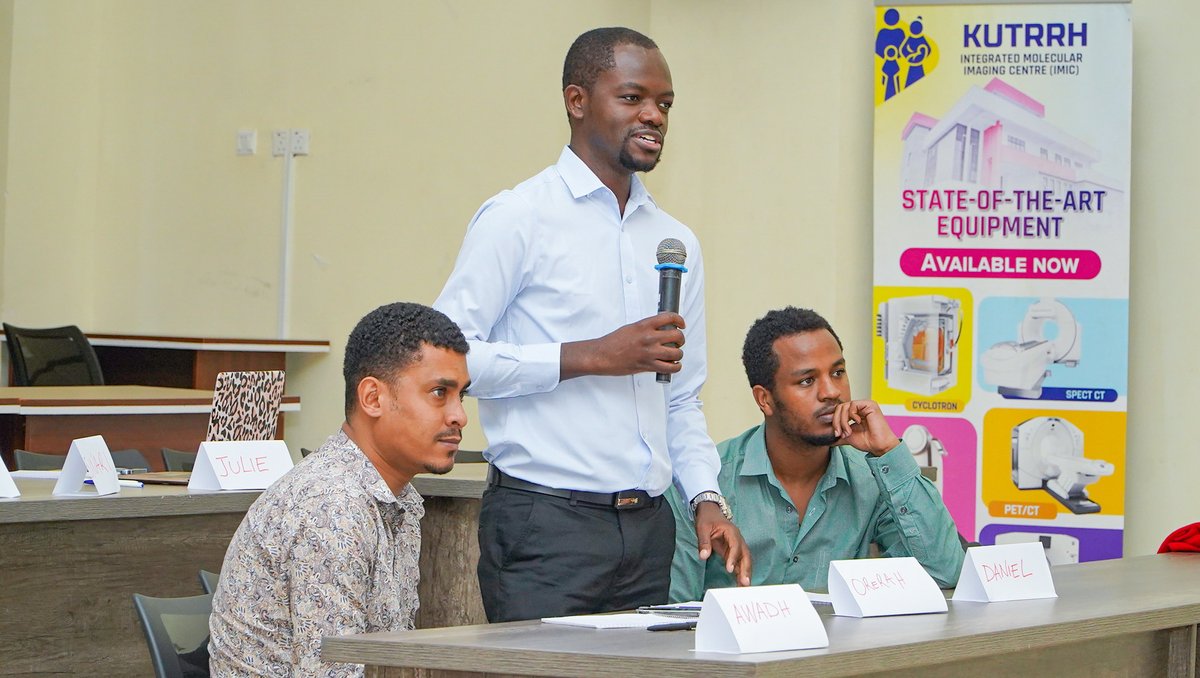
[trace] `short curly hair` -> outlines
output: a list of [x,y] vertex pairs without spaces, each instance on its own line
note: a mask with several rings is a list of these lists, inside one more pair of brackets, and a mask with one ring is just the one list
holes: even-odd
[[416,303],[398,302],[379,307],[362,318],[351,332],[347,341],[343,365],[343,374],[345,381],[345,410],[348,417],[353,410],[357,400],[357,388],[362,379],[372,375],[391,384],[399,373],[419,359],[422,348],[425,344],[454,351],[465,355],[470,349],[460,328],[444,314],[432,308]]
[[615,67],[614,47],[621,45],[631,44],[647,49],[658,49],[657,43],[643,34],[631,29],[622,27],[607,27],[593,29],[581,34],[570,47],[565,58],[562,79],[562,86],[564,91],[568,85],[576,84],[589,92],[602,73]]
[[772,310],[754,322],[748,332],[743,346],[742,361],[751,387],[761,385],[769,391],[774,391],[776,373],[779,367],[779,358],[774,349],[774,342],[780,338],[818,330],[827,330],[842,349],[842,342],[827,320],[813,310],[789,306],[782,309]]

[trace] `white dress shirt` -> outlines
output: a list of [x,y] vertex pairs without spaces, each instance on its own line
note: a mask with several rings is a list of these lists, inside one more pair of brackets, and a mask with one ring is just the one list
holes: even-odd
[[[698,395],[706,377],[706,350],[703,259],[695,234],[656,206],[636,174],[623,217],[613,192],[567,146],[556,165],[486,201],[472,219],[454,270],[434,306],[459,324],[469,343],[470,395],[478,397],[481,423],[489,442],[485,457],[510,476],[556,488],[600,492],[640,489],[659,496],[672,484],[672,472],[686,498],[717,487],[718,457],[707,430]],[[687,325],[682,367],[669,384],[658,384],[653,372],[617,377],[588,375],[560,382],[561,343],[599,338],[620,327],[656,314],[658,302],[657,246],[667,236],[685,243],[688,272],[683,275],[679,310]]]

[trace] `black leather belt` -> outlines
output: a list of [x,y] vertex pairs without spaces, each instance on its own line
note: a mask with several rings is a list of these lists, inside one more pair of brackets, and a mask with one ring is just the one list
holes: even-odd
[[506,474],[494,466],[489,466],[488,485],[564,498],[573,502],[599,506],[621,510],[631,510],[657,506],[662,497],[653,497],[643,490],[628,490],[612,493],[603,493],[558,489],[519,479]]

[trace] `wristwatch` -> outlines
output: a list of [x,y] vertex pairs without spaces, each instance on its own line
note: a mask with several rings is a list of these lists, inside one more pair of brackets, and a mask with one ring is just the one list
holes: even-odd
[[694,521],[696,509],[701,502],[711,502],[717,504],[724,517],[728,520],[732,520],[733,516],[732,512],[724,496],[717,492],[713,491],[705,491],[696,495],[691,501],[689,506],[692,520]]

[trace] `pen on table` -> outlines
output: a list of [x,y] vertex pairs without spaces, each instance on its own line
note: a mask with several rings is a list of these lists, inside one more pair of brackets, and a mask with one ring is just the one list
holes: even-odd
[[[141,488],[145,485],[140,481],[125,479],[118,479],[118,484],[122,487]],[[85,479],[83,483],[87,484],[94,485],[94,479]]]
[[696,629],[697,624],[697,620],[684,621],[684,622],[653,625],[647,627],[647,631],[663,631],[686,630]]

